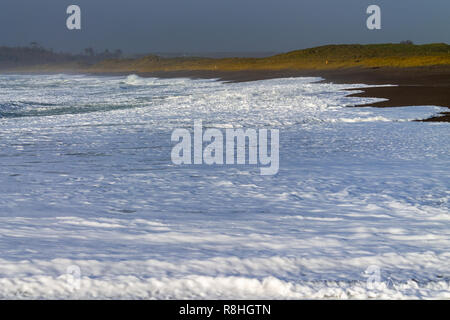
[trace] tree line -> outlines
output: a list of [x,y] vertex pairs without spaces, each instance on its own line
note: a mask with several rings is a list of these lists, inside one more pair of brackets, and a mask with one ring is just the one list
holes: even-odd
[[112,51],[107,49],[103,51],[98,52],[91,48],[86,48],[80,53],[76,54],[61,52],[56,52],[52,49],[47,49],[43,47],[36,42],[31,42],[28,46],[10,47],[4,46],[0,46],[0,68],[4,69],[25,66],[44,64],[67,63],[76,62],[84,64],[92,64],[109,59],[121,59],[124,53],[119,49]]

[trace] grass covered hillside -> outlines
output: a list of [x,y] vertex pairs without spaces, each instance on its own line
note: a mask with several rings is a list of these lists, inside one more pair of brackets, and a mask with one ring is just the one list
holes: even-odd
[[219,59],[190,57],[186,58],[163,58],[151,55],[138,59],[116,59],[103,61],[89,68],[90,71],[107,72],[128,72],[132,71],[139,72],[197,70],[218,70],[227,71],[250,70],[311,69],[329,69],[353,67],[407,67],[441,65],[450,65],[450,45],[440,43],[423,45],[403,44],[349,45],[330,45],[295,51],[266,58],[229,58]]
[[92,54],[72,55],[52,52],[41,48],[30,49],[0,47],[0,70],[11,72],[76,72],[109,73],[136,73],[170,71],[234,71],[257,70],[320,70],[357,67],[414,67],[438,65],[445,65],[450,66],[450,45],[442,43],[421,45],[403,44],[347,45],[330,45],[294,51],[265,58],[223,58],[219,59],[195,57],[165,58],[154,55],[150,55],[134,59],[119,58],[121,54]]

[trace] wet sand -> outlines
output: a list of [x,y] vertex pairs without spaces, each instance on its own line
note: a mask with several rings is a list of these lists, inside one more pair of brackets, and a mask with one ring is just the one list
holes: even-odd
[[[450,108],[450,67],[430,67],[399,69],[386,68],[359,70],[343,72],[340,76],[333,74],[323,77],[328,81],[340,83],[363,83],[373,85],[385,85],[390,84],[396,86],[382,87],[374,87],[362,89],[365,92],[350,95],[357,97],[367,97],[384,98],[389,100],[371,104],[369,106],[378,107],[426,106],[428,105],[439,106]],[[450,122],[450,112],[444,112],[437,116],[422,121],[434,122]],[[361,89],[349,89],[349,91],[356,90],[361,92]]]

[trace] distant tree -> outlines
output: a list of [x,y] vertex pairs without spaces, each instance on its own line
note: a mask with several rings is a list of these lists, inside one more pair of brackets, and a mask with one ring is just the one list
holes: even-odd
[[123,53],[122,50],[118,49],[116,51],[115,49],[114,55],[116,58],[120,58],[121,57]]
[[409,40],[405,40],[400,42],[401,44],[412,45],[414,44],[413,41]]
[[88,48],[84,49],[84,51],[85,55],[90,56],[91,56],[91,57],[95,55],[94,50],[93,48]]

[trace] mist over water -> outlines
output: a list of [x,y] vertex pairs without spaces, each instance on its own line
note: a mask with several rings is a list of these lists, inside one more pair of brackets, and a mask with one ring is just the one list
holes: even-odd
[[[403,108],[353,108],[357,104],[374,102],[378,99],[346,97],[344,89],[364,86],[314,83],[318,78],[292,78],[227,84],[211,80],[141,78],[137,76],[109,77],[54,75],[49,76],[1,75],[0,84],[0,297],[27,297],[220,298],[382,297],[449,297],[450,252],[449,177],[448,166],[450,161],[448,124],[411,122],[437,114],[442,108],[430,106]],[[280,170],[276,176],[261,176],[256,166],[173,165],[170,159],[172,131],[177,128],[192,128],[196,119],[202,120],[205,127],[272,128],[280,130]],[[371,265],[380,266],[383,280],[389,279],[399,285],[395,287],[387,285],[374,292],[367,288],[364,272]],[[64,275],[69,265],[78,265],[83,273],[81,289],[74,292],[67,288]]]

